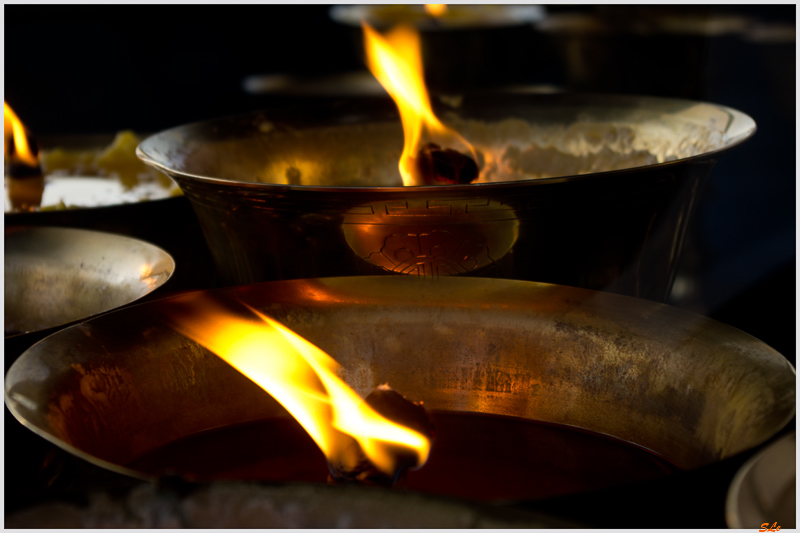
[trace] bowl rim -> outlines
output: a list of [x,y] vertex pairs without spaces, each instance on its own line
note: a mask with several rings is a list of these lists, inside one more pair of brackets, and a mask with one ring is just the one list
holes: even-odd
[[[687,106],[704,106],[717,108],[730,116],[725,132],[738,123],[742,130],[726,141],[724,146],[692,156],[648,165],[590,173],[496,182],[447,185],[382,186],[296,185],[260,182],[249,182],[210,176],[178,170],[161,161],[152,146],[168,135],[180,135],[186,130],[197,128],[209,130],[221,123],[240,120],[277,110],[273,108],[194,122],[167,129],[147,137],[136,147],[136,156],[146,164],[166,174],[177,181],[181,179],[203,182],[208,184],[260,189],[281,192],[291,191],[324,192],[353,192],[357,193],[372,192],[391,193],[415,191],[465,193],[469,191],[502,189],[571,182],[597,180],[639,172],[666,168],[716,158],[720,154],[745,142],[755,135],[757,127],[754,119],[745,113],[727,106],[694,100],[633,95],[561,93],[547,94],[514,94],[490,91],[483,93],[473,93],[461,95],[466,97],[491,98],[500,96],[507,100],[530,101],[549,100],[573,105],[583,103],[629,105],[644,104],[681,104]],[[309,106],[292,106],[279,109],[284,113],[301,109],[307,114]],[[329,103],[312,106],[318,108],[332,108]]]

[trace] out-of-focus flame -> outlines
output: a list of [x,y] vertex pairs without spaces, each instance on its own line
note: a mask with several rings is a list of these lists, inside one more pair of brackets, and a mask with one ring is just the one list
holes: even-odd
[[256,317],[252,319],[244,319],[209,301],[193,302],[191,315],[171,316],[177,330],[215,353],[266,391],[282,405],[304,428],[331,462],[353,466],[351,439],[356,440],[365,454],[376,467],[387,474],[393,474],[397,466],[395,450],[399,448],[416,453],[418,467],[426,462],[430,448],[430,440],[417,432],[387,420],[377,413],[337,376],[338,363],[320,349],[275,321],[251,309]]
[[362,22],[368,68],[397,104],[404,130],[404,148],[398,166],[405,186],[422,184],[416,162],[416,158],[424,133],[446,147],[464,147],[472,153],[473,159],[477,160],[474,150],[470,144],[456,132],[443,125],[433,113],[424,81],[419,33],[407,26],[397,26],[383,37],[366,23]]
[[33,153],[28,143],[27,137],[24,126],[13,111],[4,100],[4,155],[9,158],[12,154],[9,153],[13,143],[13,156],[26,165],[34,167],[38,166],[38,159]]
[[447,12],[447,4],[425,4],[424,6],[426,13],[432,16],[437,17],[441,16]]

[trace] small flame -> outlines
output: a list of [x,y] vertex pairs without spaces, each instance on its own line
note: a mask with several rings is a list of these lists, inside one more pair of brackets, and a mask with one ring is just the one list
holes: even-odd
[[257,318],[243,319],[208,301],[192,303],[192,316],[172,317],[176,329],[213,352],[269,393],[301,424],[330,461],[342,464],[353,463],[348,457],[350,443],[355,439],[374,466],[388,474],[393,474],[396,468],[396,457],[391,449],[399,447],[416,452],[419,467],[426,462],[430,449],[430,440],[419,433],[390,421],[378,414],[336,375],[339,364],[317,347],[270,318],[252,309]]
[[448,9],[446,4],[425,4],[424,6],[426,13],[430,15],[435,17],[439,17],[446,13]]
[[457,133],[443,125],[433,113],[424,81],[419,34],[408,26],[398,26],[383,37],[366,23],[362,21],[368,68],[397,104],[403,126],[405,141],[399,164],[399,169],[404,185],[408,186],[422,183],[416,163],[416,157],[420,146],[424,130],[431,137],[435,136],[439,138],[439,144],[449,147],[456,145],[463,146],[472,153],[473,159],[477,160],[474,150],[470,144]]
[[28,143],[27,137],[24,126],[13,111],[4,100],[4,156],[9,157],[14,156],[26,165],[34,167],[38,166],[38,159],[33,153]]

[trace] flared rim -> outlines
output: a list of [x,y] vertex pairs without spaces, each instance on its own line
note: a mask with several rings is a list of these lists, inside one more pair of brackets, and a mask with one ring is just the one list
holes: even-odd
[[[136,154],[145,163],[163,172],[173,178],[204,182],[209,184],[280,191],[395,193],[412,191],[465,193],[478,190],[485,192],[492,190],[569,182],[606,179],[631,173],[660,169],[714,158],[751,138],[756,132],[756,123],[748,114],[726,106],[698,101],[678,99],[628,95],[560,94],[534,95],[502,94],[502,99],[533,103],[548,100],[554,104],[583,104],[633,106],[645,104],[658,105],[708,106],[728,114],[730,118],[724,132],[731,135],[722,147],[692,156],[654,164],[592,173],[485,183],[454,185],[377,186],[341,186],[297,185],[241,181],[188,172],[175,168],[158,155],[157,147],[169,137],[176,136],[184,137],[189,131],[212,131],[221,124],[251,119],[268,110],[196,122],[172,128],[148,137],[137,146]],[[499,97],[498,93],[483,93],[475,95],[480,99]],[[280,111],[287,114],[297,107]],[[308,113],[308,108],[303,108],[304,113]],[[321,107],[331,108],[330,104]]]

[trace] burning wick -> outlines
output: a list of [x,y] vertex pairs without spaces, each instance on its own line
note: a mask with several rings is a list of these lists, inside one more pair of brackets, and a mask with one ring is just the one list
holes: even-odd
[[[399,169],[404,185],[463,184],[472,182],[479,174],[475,149],[460,134],[442,124],[433,113],[424,81],[419,34],[411,28],[404,26],[397,27],[383,37],[366,23],[362,22],[368,68],[397,104],[404,131],[404,146],[399,163]],[[466,150],[470,155],[454,150],[453,145]],[[423,135],[427,142],[423,146]],[[439,146],[448,146],[444,150]]]
[[[173,301],[173,311],[166,317],[176,330],[207,348],[261,387],[283,406],[302,426],[326,456],[333,480],[389,485],[407,468],[420,468],[427,460],[432,440],[424,424],[406,421],[419,419],[419,407],[406,400],[386,400],[383,395],[390,394],[382,389],[371,399],[364,401],[336,375],[339,364],[317,347],[272,319],[245,305],[253,316],[245,320],[219,303],[197,294],[190,294]],[[397,406],[393,409],[383,409],[386,403]],[[404,402],[410,405],[398,407]]]
[[[329,461],[329,483],[336,484],[350,484],[392,486],[405,477],[407,470],[416,466],[418,461],[416,454],[398,447],[395,453],[396,460],[394,473],[387,473],[376,468],[362,452],[358,460],[353,464],[346,465]],[[434,427],[427,413],[421,403],[412,402],[390,387],[388,383],[379,386],[365,398],[365,403],[386,419],[417,432],[432,441],[434,437]]]
[[30,139],[23,125],[8,104],[4,102],[4,153],[7,164],[6,174],[8,178],[8,195],[14,209],[31,211],[40,205],[44,188],[44,177],[37,157],[38,151],[34,142]]
[[442,149],[434,143],[428,143],[420,148],[417,159],[417,164],[421,175],[427,184],[436,184],[436,182],[444,182],[448,184],[469,184],[478,176],[479,171],[477,165],[473,159],[461,153],[451,149]]

